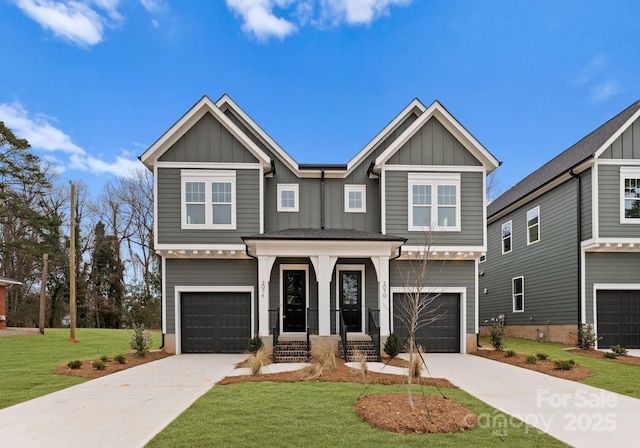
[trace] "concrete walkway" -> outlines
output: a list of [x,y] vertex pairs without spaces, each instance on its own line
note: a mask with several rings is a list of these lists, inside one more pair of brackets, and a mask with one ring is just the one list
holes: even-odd
[[3,448],[18,447],[61,447],[93,446],[126,448],[143,446],[216,383],[234,370],[235,364],[245,359],[246,355],[180,355],[166,358],[119,372],[0,410],[0,444]]
[[[431,377],[446,378],[457,386],[486,403],[539,429],[573,446],[580,447],[626,447],[637,446],[640,439],[640,400],[596,388],[572,381],[564,380],[511,365],[471,355],[453,354],[426,354],[426,361]],[[490,416],[480,416],[480,425],[491,425],[494,434],[508,441],[509,427],[519,423],[512,421],[500,421]],[[513,440],[513,445],[517,444],[517,440]]]

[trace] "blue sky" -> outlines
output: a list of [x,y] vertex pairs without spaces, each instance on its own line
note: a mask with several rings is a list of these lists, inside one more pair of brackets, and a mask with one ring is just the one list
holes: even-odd
[[65,179],[82,179],[96,195],[105,181],[139,166],[136,158],[205,94],[215,101],[226,92],[299,163],[345,163],[416,96],[427,105],[437,99],[504,164],[498,171],[503,188],[507,188],[640,98],[640,1],[485,0],[481,1],[377,0],[224,0],[198,1],[142,0],[0,0],[0,37],[4,64],[0,74],[0,119],[21,137],[28,138],[37,154],[50,160]]

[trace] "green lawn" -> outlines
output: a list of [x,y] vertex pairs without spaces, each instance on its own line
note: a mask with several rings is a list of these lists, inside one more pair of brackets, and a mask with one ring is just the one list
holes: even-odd
[[[131,330],[83,329],[78,329],[75,336],[80,342],[76,344],[69,342],[69,329],[47,329],[44,336],[38,334],[25,336],[0,337],[0,409],[21,402],[59,390],[85,381],[84,379],[52,374],[57,367],[74,359],[94,359],[103,355],[112,356],[129,352]],[[153,341],[152,348],[159,347],[161,335],[157,332],[152,332]]]
[[[215,386],[188,409],[149,443],[149,447],[284,447],[333,447],[368,448],[380,446],[406,447],[513,446],[517,444],[518,448],[566,446],[555,439],[532,428],[525,427],[517,421],[504,431],[486,422],[502,414],[484,403],[457,389],[443,389],[447,396],[470,407],[475,413],[486,417],[482,426],[462,433],[417,435],[400,435],[377,429],[362,421],[354,411],[353,405],[366,386],[360,384],[307,382],[283,383],[262,382],[258,383],[243,383],[225,386]],[[406,386],[370,386],[366,393],[406,393]],[[427,387],[427,393],[438,394],[437,389]]]
[[[640,398],[640,390],[637,386],[640,382],[640,366],[627,365],[603,358],[599,359],[568,352],[562,349],[573,346],[547,342],[542,342],[513,338],[505,338],[505,350],[513,350],[520,354],[533,355],[540,352],[545,353],[553,360],[572,359],[577,363],[593,371],[596,375],[579,382],[589,385],[636,398]],[[491,347],[488,337],[481,337],[481,346],[486,347]]]

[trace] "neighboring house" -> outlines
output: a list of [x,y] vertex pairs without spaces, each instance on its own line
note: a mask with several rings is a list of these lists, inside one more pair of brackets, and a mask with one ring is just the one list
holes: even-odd
[[6,298],[7,296],[6,291],[7,287],[14,285],[20,285],[23,283],[2,277],[0,277],[0,329],[6,329],[7,313],[7,303]]
[[577,331],[578,323],[589,323],[601,339],[599,347],[620,344],[629,348],[640,348],[640,102],[636,102],[510,189],[488,206],[488,224],[489,246],[485,261],[480,264],[480,322],[484,323],[503,314],[508,334],[534,339],[542,336],[549,340],[570,342]]
[[370,330],[369,309],[384,339],[391,332],[402,333],[403,327],[394,316],[394,297],[404,293],[403,273],[408,273],[410,261],[422,258],[428,224],[436,223],[432,233],[433,279],[422,290],[426,293],[443,293],[436,302],[447,315],[417,336],[428,351],[466,352],[476,349],[478,284],[478,259],[486,250],[485,178],[499,163],[438,101],[427,107],[415,99],[347,164],[298,164],[226,94],[215,103],[205,96],[140,157],[155,176],[155,248],[162,260],[162,313],[165,350],[172,352],[242,352],[253,334],[265,338],[274,333],[295,338],[310,332],[322,336],[339,334],[340,313],[350,335],[363,335]]

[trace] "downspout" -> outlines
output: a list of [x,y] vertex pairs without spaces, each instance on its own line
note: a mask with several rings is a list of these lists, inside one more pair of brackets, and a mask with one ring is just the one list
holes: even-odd
[[323,168],[321,171],[321,229],[325,230],[324,229],[325,227],[325,171]]
[[[378,215],[381,216],[382,210],[382,186],[380,181],[381,173],[377,173],[374,171],[375,161],[376,160],[372,160],[367,170],[367,175],[368,177],[372,175],[376,176],[378,180],[378,184],[379,192],[378,197],[380,214]],[[380,219],[378,232],[382,233],[382,223]],[[399,252],[398,257],[401,256]]]
[[576,195],[577,223],[577,276],[578,282],[577,286],[578,298],[577,304],[578,316],[578,323],[581,323],[582,309],[582,305],[581,301],[582,295],[582,280],[581,276],[582,272],[582,251],[581,247],[582,237],[582,220],[581,213],[582,215],[581,204],[581,177],[574,172],[572,168],[568,173],[577,180]]

